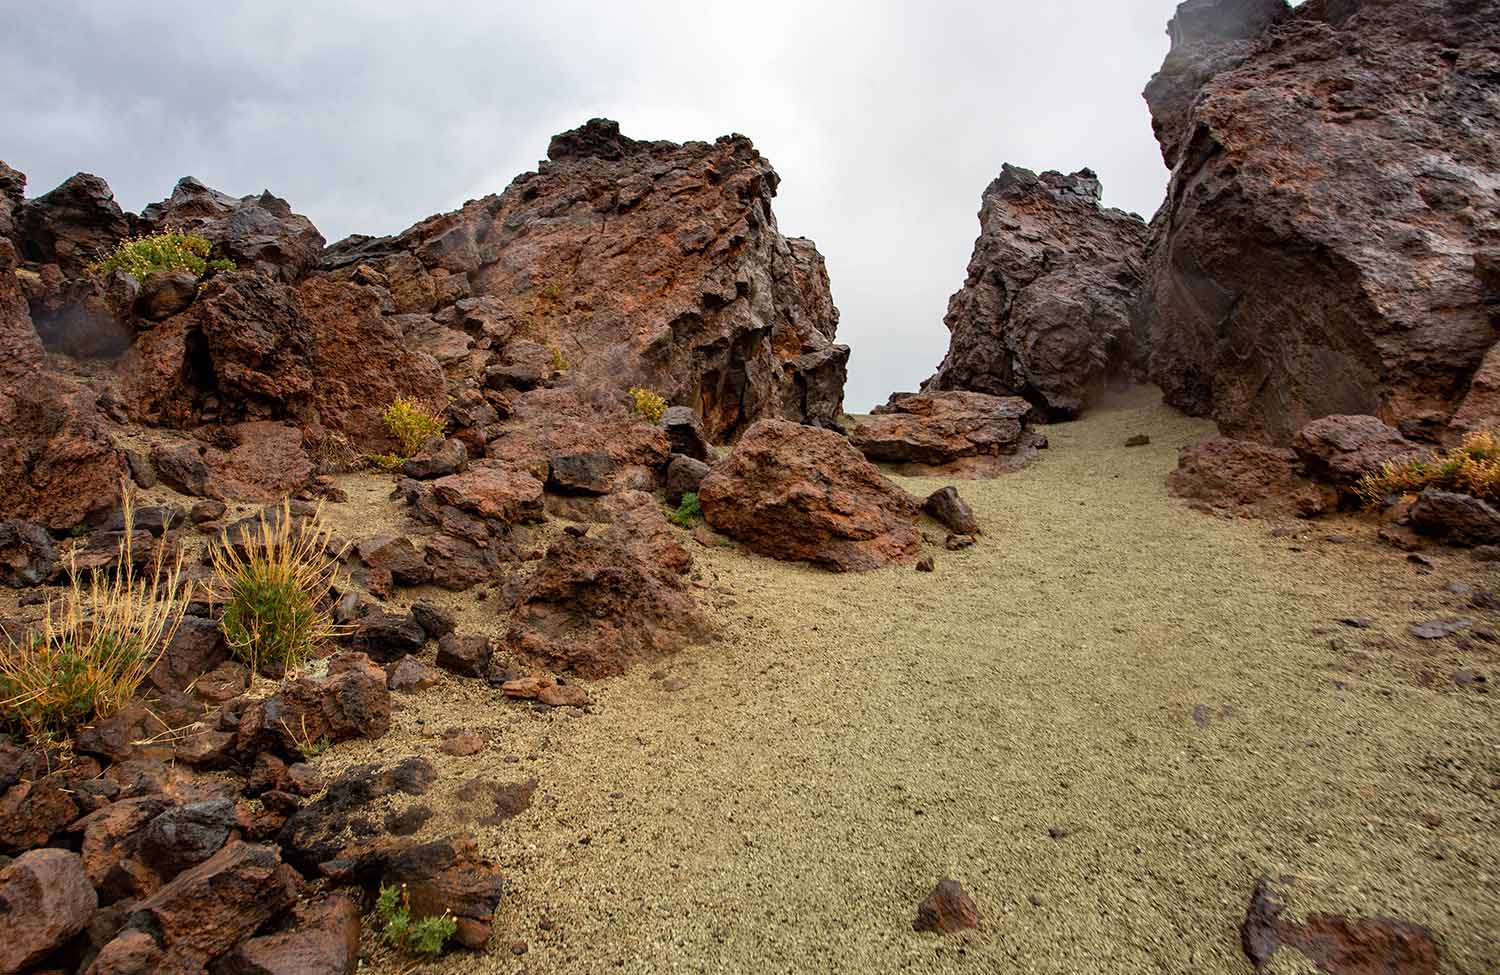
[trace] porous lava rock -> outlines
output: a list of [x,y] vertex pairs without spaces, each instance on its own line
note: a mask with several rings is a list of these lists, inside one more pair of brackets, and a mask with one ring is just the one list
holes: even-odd
[[951,473],[988,478],[1024,467],[1035,459],[1041,439],[1026,426],[1034,408],[1024,398],[963,391],[944,391],[927,393],[896,393],[868,417],[858,419],[850,433],[850,442],[872,461],[898,465],[898,471],[909,474]]
[[1086,169],[1067,175],[1051,171],[1039,175],[1007,164],[984,192],[979,217],[981,225],[963,288],[952,297],[944,321],[951,333],[949,353],[923,391],[968,390],[1002,396],[1025,396],[1052,417],[1076,416],[1112,380],[1128,378],[1139,357],[1134,330],[1135,307],[1142,283],[1147,227],[1139,216],[1101,206],[1102,186],[1095,173]]
[[473,329],[505,347],[497,365],[533,376],[515,386],[517,401],[525,401],[544,380],[570,386],[604,382],[621,394],[631,385],[654,389],[672,404],[693,406],[711,440],[731,437],[754,420],[771,415],[834,426],[840,410],[848,349],[834,344],[837,319],[822,258],[810,242],[781,236],[770,206],[780,180],[747,138],[735,134],[711,143],[643,142],[624,137],[615,122],[599,119],[555,137],[538,171],[519,176],[504,193],[471,202],[459,211],[437,215],[392,238],[352,238],[330,247],[324,265],[343,275],[383,284],[395,309],[404,314],[451,317],[447,310],[462,301],[485,301]]
[[920,549],[917,501],[887,479],[844,438],[833,432],[780,420],[762,420],[747,430],[728,459],[717,465],[700,486],[699,500],[710,527],[739,541],[752,550],[778,559],[809,562],[836,571],[867,571],[894,565],[912,565]]
[[976,904],[961,884],[949,877],[940,880],[919,907],[913,925],[915,931],[951,934],[977,927],[980,919]]
[[1441,969],[1442,951],[1429,930],[1412,922],[1387,917],[1355,918],[1319,912],[1310,913],[1300,922],[1284,917],[1280,895],[1263,879],[1256,883],[1241,930],[1241,946],[1257,972],[1267,971],[1276,953],[1283,948],[1295,949],[1320,971],[1335,975],[1436,975]]
[[213,243],[212,257],[233,260],[238,267],[255,270],[291,281],[314,269],[320,261],[325,240],[307,217],[293,213],[288,203],[267,191],[238,199],[211,188],[191,177],[180,179],[169,198],[143,209],[140,219],[142,229],[152,231],[171,230],[196,234]]
[[97,906],[97,897],[78,854],[60,849],[40,849],[26,852],[0,871],[0,971],[8,974],[19,972],[40,961],[86,927]]
[[1180,451],[1177,469],[1168,475],[1167,484],[1171,494],[1229,512],[1266,517],[1283,516],[1309,518],[1336,509],[1338,500],[1334,490],[1303,475],[1293,450],[1270,447],[1256,442],[1220,437],[1211,437],[1188,445]]
[[636,506],[619,514],[607,530],[597,537],[565,535],[552,544],[537,569],[523,587],[504,644],[512,657],[525,665],[591,678],[618,675],[636,664],[668,655],[707,638],[712,631],[693,596],[687,580],[693,561],[652,499],[644,494]]
[[322,747],[353,738],[380,738],[390,729],[391,707],[387,674],[363,653],[345,652],[331,658],[326,677],[305,676],[286,684],[271,696],[248,705],[237,726],[237,749],[249,756],[267,750],[298,757],[314,746]]
[[1434,0],[1399,2],[1310,0],[1294,9],[1280,0],[1192,0],[1181,5],[1170,27],[1172,50],[1145,93],[1171,179],[1166,201],[1154,221],[1142,307],[1150,374],[1171,404],[1196,415],[1212,415],[1225,435],[1285,445],[1308,421],[1327,415],[1376,415],[1410,437],[1443,438],[1456,415],[1462,427],[1492,412],[1484,403],[1466,404],[1469,392],[1492,404],[1493,387],[1481,368],[1496,340],[1494,279],[1486,272],[1500,216],[1500,106],[1494,97],[1500,23],[1491,4]]
[[1294,438],[1293,447],[1308,474],[1345,492],[1352,492],[1365,475],[1379,472],[1387,463],[1395,463],[1424,458],[1427,452],[1406,439],[1399,431],[1373,416],[1333,415],[1317,419],[1304,426]]

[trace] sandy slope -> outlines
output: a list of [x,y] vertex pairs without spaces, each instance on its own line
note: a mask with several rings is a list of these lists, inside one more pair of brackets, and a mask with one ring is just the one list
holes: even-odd
[[[1140,392],[1082,422],[1050,428],[1052,448],[1033,469],[992,482],[960,484],[988,531],[980,546],[959,554],[937,550],[937,572],[836,576],[719,549],[695,549],[725,641],[675,658],[663,671],[689,684],[673,693],[646,672],[593,686],[600,705],[584,718],[506,703],[478,683],[452,680],[407,702],[389,739],[328,752],[325,767],[416,753],[434,755],[444,777],[428,802],[441,808],[423,834],[469,828],[512,877],[492,956],[457,956],[431,969],[446,972],[823,972],[1246,973],[1236,930],[1257,875],[1297,875],[1292,913],[1311,908],[1406,917],[1435,930],[1451,973],[1493,973],[1500,920],[1500,733],[1494,697],[1454,685],[1455,669],[1500,672],[1500,651],[1411,640],[1408,626],[1464,606],[1448,583],[1500,586],[1494,569],[1449,553],[1429,572],[1375,542],[1367,525],[1322,523],[1298,537],[1273,538],[1265,522],[1227,522],[1188,511],[1161,486],[1179,445],[1207,431]],[[940,874],[961,879],[984,915],[980,930],[946,940],[911,932],[915,905]],[[451,795],[465,778],[518,781],[535,775],[541,783],[531,810],[497,828],[474,824],[481,811]],[[478,729],[491,744],[473,759],[438,755],[435,734],[453,725]],[[482,602],[465,610],[467,628],[499,629]],[[1341,616],[1371,617],[1368,631],[1339,626]],[[1153,446],[1127,451],[1121,441],[1148,432]],[[397,971],[395,962],[377,956],[371,970]],[[907,481],[923,493],[943,482]]]

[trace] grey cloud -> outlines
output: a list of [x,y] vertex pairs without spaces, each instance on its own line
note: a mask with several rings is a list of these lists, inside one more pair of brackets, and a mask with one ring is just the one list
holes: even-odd
[[928,376],[947,348],[942,319],[948,296],[960,286],[974,237],[980,192],[1006,161],[1036,169],[1094,167],[1105,183],[1106,202],[1150,216],[1167,181],[1139,93],[1166,51],[1165,26],[1176,0],[922,3],[886,0],[756,3],[549,0],[545,3],[232,0],[213,5],[141,0],[127,6],[82,0],[5,2],[9,41],[0,52],[0,158],[29,174],[34,195],[81,169],[106,177],[130,210],[166,196],[178,176],[191,174],[237,195],[270,188],[312,218],[331,240],[353,232],[387,233],[501,187],[543,155],[549,135],[598,115],[619,119],[626,133],[639,138],[708,139],[734,130],[751,136],[784,177],[777,209],[783,233],[813,237],[827,257],[842,318],[841,338],[854,347],[847,406],[861,411]]

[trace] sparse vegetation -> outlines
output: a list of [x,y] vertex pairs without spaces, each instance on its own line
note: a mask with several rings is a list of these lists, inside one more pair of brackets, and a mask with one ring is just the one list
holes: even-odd
[[696,520],[702,516],[702,511],[698,494],[694,492],[688,492],[683,494],[678,508],[669,515],[669,519],[675,524],[683,528],[691,528]]
[[542,288],[541,292],[544,297],[554,302],[562,300],[563,294],[561,288],[555,283],[550,283]]
[[561,372],[565,371],[569,368],[570,364],[563,351],[560,346],[553,345],[551,349],[551,365],[553,370],[557,372]]
[[457,923],[448,911],[436,917],[413,919],[410,914],[408,898],[404,886],[382,885],[373,913],[384,941],[393,948],[414,955],[434,957],[441,954],[447,942],[457,932]]
[[212,271],[234,270],[235,262],[228,260],[208,260],[213,245],[201,236],[173,231],[164,231],[158,233],[127,238],[118,245],[115,250],[89,266],[90,274],[103,275],[117,269],[122,270],[141,280],[154,273],[183,270],[200,277]]
[[1374,505],[1391,496],[1416,495],[1429,488],[1468,494],[1491,502],[1500,502],[1500,435],[1487,428],[1468,435],[1461,444],[1432,458],[1387,463],[1379,473],[1368,474],[1358,483],[1357,492],[1366,504]]
[[407,459],[393,454],[371,454],[366,459],[370,466],[379,471],[390,474],[400,473]]
[[446,424],[443,419],[435,415],[419,402],[398,396],[386,409],[383,417],[389,431],[398,442],[400,458],[404,461],[417,454],[428,439],[445,433]]
[[653,424],[658,423],[667,407],[665,399],[652,390],[642,387],[632,387],[628,393],[631,400],[632,411],[646,419]]
[[269,663],[285,669],[297,669],[318,646],[338,632],[324,603],[336,570],[338,559],[331,551],[331,535],[321,523],[321,511],[299,523],[292,518],[289,503],[284,503],[276,516],[268,519],[263,511],[257,524],[238,545],[221,539],[212,552],[220,598],[225,602],[221,627],[231,649],[254,669]]
[[0,717],[35,740],[65,735],[79,726],[114,715],[125,707],[174,636],[184,615],[180,550],[172,565],[166,563],[167,544],[161,543],[143,571],[133,567],[134,501],[130,489],[124,491],[125,528],[117,558],[110,571],[92,573],[86,583],[71,562],[69,588],[62,596],[47,603],[40,629],[17,643],[7,634],[5,652],[0,654]]

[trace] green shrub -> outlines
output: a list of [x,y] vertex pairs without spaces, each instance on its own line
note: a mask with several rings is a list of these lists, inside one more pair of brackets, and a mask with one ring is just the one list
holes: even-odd
[[652,424],[658,423],[667,407],[665,399],[652,390],[641,387],[632,387],[628,393],[631,400],[632,411],[648,420]]
[[552,369],[557,372],[561,372],[565,371],[569,368],[570,364],[560,347],[554,345],[551,349],[551,353],[552,357],[551,362]]
[[324,603],[339,561],[330,551],[332,535],[321,525],[321,512],[299,524],[294,523],[288,503],[284,502],[277,518],[268,519],[263,511],[258,524],[238,546],[219,542],[211,554],[220,597],[225,603],[220,627],[230,648],[254,669],[269,663],[287,671],[299,667],[315,649],[338,632]]
[[135,569],[132,547],[134,520],[134,497],[128,487],[124,492],[124,533],[114,566],[107,572],[92,573],[86,585],[74,562],[70,562],[70,586],[61,597],[47,602],[40,630],[16,644],[8,634],[0,651],[0,718],[34,739],[65,735],[84,724],[112,716],[124,708],[175,635],[186,609],[181,582],[181,549],[173,565],[166,564],[167,543],[157,544],[154,558],[145,571]]
[[213,245],[201,236],[171,231],[126,238],[108,255],[90,265],[88,269],[92,274],[103,275],[117,269],[122,270],[141,280],[154,273],[184,270],[201,277],[210,271],[234,270],[235,265],[231,260],[208,260]]
[[678,508],[669,515],[670,520],[679,527],[688,528],[692,527],[696,518],[703,516],[698,494],[693,492],[688,492],[683,494]]
[[1366,504],[1374,505],[1393,495],[1416,495],[1429,488],[1467,494],[1492,502],[1500,502],[1500,435],[1487,428],[1468,435],[1458,447],[1452,448],[1432,458],[1386,463],[1380,472],[1365,475],[1356,486],[1357,493]]
[[404,460],[416,455],[429,438],[444,434],[446,426],[445,421],[435,415],[420,403],[398,396],[384,411],[384,420],[389,431],[396,439],[400,448],[399,456]]
[[436,957],[441,953],[448,940],[457,932],[456,920],[447,912],[439,916],[417,919],[411,918],[405,887],[383,885],[380,889],[374,913],[382,938],[393,948],[410,954]]

